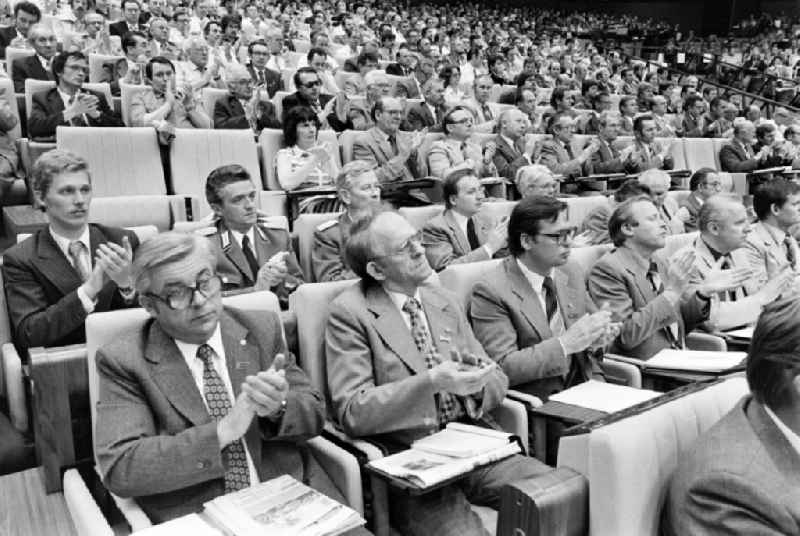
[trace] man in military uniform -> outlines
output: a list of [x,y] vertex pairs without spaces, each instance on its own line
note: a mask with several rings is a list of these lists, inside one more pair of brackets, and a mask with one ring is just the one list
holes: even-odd
[[288,295],[305,280],[291,244],[291,239],[285,224],[270,218],[259,217],[257,209],[257,192],[249,173],[240,165],[233,164],[219,167],[211,172],[206,181],[206,199],[217,217],[214,227],[207,233],[218,262],[217,271],[223,282],[223,291],[234,291],[240,289],[269,290],[276,294],[283,309],[288,308]]
[[321,223],[315,230],[312,251],[312,264],[315,277],[318,282],[334,281],[358,278],[344,263],[344,247],[348,237],[350,225],[364,215],[380,207],[380,184],[372,163],[356,160],[345,165],[337,178],[338,197],[346,209],[338,218]]

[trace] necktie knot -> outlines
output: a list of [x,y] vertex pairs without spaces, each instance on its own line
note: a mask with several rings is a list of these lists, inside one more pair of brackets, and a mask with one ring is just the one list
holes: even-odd
[[198,347],[196,354],[197,358],[201,360],[206,368],[211,368],[214,354],[215,353],[211,346],[207,344],[203,344]]
[[649,266],[648,267],[648,275],[654,274],[657,275],[658,273],[658,267],[656,262],[650,262]]
[[71,242],[68,247],[68,251],[73,257],[77,257],[81,255],[85,249],[85,244],[81,241],[77,240]]
[[402,307],[403,311],[410,315],[416,315],[421,308],[419,301],[413,297],[409,297],[405,302]]

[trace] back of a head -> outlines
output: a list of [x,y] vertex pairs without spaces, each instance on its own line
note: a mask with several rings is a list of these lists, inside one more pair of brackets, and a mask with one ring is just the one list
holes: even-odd
[[695,191],[704,183],[709,174],[712,174],[716,172],[713,168],[705,167],[694,172],[690,179],[690,190]]
[[617,189],[614,193],[614,201],[619,204],[633,197],[650,196],[651,194],[650,188],[646,185],[640,183],[638,179],[634,178],[627,180],[617,188]]
[[782,207],[787,201],[790,195],[797,195],[800,191],[800,185],[783,177],[778,177],[767,181],[758,186],[753,197],[753,208],[759,220],[764,220],[771,214],[772,206]]

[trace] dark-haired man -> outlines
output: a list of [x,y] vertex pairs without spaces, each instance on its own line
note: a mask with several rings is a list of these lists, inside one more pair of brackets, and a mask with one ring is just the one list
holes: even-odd
[[250,60],[247,65],[247,68],[255,85],[259,87],[263,87],[267,92],[271,99],[276,92],[284,89],[281,73],[268,68],[267,64],[270,58],[270,53],[266,42],[262,40],[257,40],[250,43],[247,48],[248,54]]
[[0,28],[0,58],[5,59],[5,49],[10,46],[17,40],[17,42],[28,38],[28,31],[34,25],[40,22],[41,16],[41,12],[38,6],[31,2],[23,0],[14,4],[13,12],[14,24],[8,27]]
[[670,153],[671,145],[663,145],[655,139],[657,128],[652,116],[644,115],[634,118],[633,123],[634,143],[620,152],[629,172],[642,172],[653,168],[665,170],[671,170],[674,166],[674,160]]
[[285,96],[282,101],[282,113],[281,122],[285,121],[286,115],[291,108],[302,105],[311,108],[317,115],[323,128],[330,128],[338,132],[346,130],[351,124],[346,112],[346,101],[343,96],[333,96],[321,93],[322,82],[317,71],[311,67],[301,67],[295,72],[293,79],[296,89],[295,93]]
[[685,232],[693,232],[697,230],[697,219],[699,211],[706,200],[713,195],[720,193],[722,189],[722,182],[720,177],[712,168],[701,168],[694,173],[690,179],[690,189],[691,193],[680,204],[679,214],[683,222],[684,226]]

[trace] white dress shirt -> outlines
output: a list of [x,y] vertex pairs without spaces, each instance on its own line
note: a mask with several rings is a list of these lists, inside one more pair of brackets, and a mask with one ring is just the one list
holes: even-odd
[[767,405],[763,404],[763,408],[767,414],[773,421],[782,434],[784,435],[796,453],[800,454],[800,436],[793,431],[787,426],[780,419]]
[[[469,236],[467,232],[467,227],[469,218],[458,212],[453,209],[451,212],[459,228],[463,234],[469,242]],[[490,248],[488,244],[483,244],[485,245],[480,246],[486,251],[489,257],[492,257],[494,253]]]
[[243,237],[247,236],[249,240],[251,252],[257,259],[257,253],[255,247],[254,232],[254,228],[252,225],[246,233],[242,233],[231,229],[231,233],[243,252],[244,248],[242,244]]
[[[75,268],[75,263],[69,251],[70,244],[76,240],[64,237],[58,234],[49,226],[49,231],[52,237],[70,264]],[[93,266],[92,262],[89,227],[87,225],[81,235],[77,240],[84,244],[83,261],[91,272]],[[77,294],[82,305],[87,314],[93,313],[97,301],[89,298],[82,285],[77,288]]]
[[[235,396],[228,372],[224,347],[222,342],[220,325],[218,324],[210,339],[204,343],[211,347],[215,353],[212,364],[224,385],[232,407],[235,403]],[[183,357],[191,373],[207,411],[208,405],[204,393],[203,377],[204,365],[203,361],[197,357],[197,351],[200,345],[186,342],[175,339],[175,344]],[[241,440],[245,451],[251,485],[261,482],[243,436]]]
[[[543,287],[544,281],[544,277],[528,269],[517,257],[516,262],[522,273],[533,289],[538,299],[542,309],[546,316],[547,310]],[[550,322],[551,333],[558,339],[565,356],[566,352],[560,338],[566,330],[565,324],[556,300],[556,310]],[[552,269],[549,275],[552,279]]]

